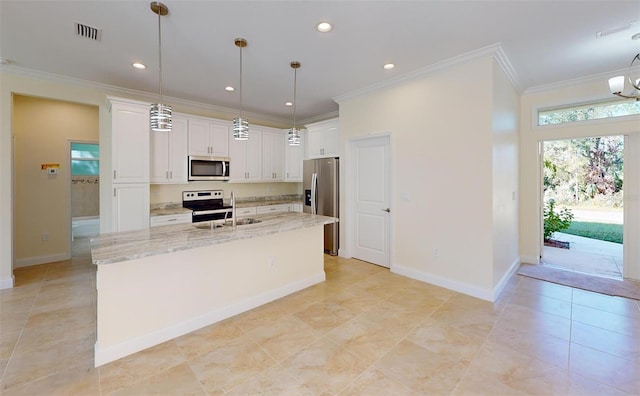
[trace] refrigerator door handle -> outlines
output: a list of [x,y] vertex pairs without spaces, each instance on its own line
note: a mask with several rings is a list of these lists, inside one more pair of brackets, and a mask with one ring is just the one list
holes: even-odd
[[311,186],[311,213],[313,214],[317,214],[317,173],[313,173],[312,175]]

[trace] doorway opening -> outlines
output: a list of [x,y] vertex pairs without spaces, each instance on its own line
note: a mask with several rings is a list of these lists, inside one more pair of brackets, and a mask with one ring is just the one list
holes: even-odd
[[602,136],[596,137],[549,141],[542,142],[543,194],[543,230],[542,265],[619,280],[623,280],[623,240],[624,218],[623,191],[624,171],[624,136]]
[[99,173],[100,165],[99,146],[98,142],[76,141],[69,141],[70,168],[71,226],[72,256],[84,255],[88,250],[90,237],[98,235],[100,230],[99,209]]

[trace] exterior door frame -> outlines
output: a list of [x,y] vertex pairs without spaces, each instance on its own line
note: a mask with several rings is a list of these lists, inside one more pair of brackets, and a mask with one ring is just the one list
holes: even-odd
[[389,203],[391,210],[389,214],[389,230],[388,228],[389,247],[388,251],[389,259],[389,269],[393,269],[394,264],[393,259],[394,235],[393,231],[395,202],[393,185],[394,165],[394,152],[393,135],[391,131],[348,138],[345,143],[345,155],[343,161],[343,166],[345,177],[345,181],[343,190],[345,193],[344,217],[341,221],[343,228],[342,232],[345,240],[343,246],[347,249],[341,249],[341,256],[351,258],[356,241],[355,234],[355,207],[356,203],[354,187],[355,185],[355,166],[354,157],[355,143],[363,141],[387,137],[389,142]]

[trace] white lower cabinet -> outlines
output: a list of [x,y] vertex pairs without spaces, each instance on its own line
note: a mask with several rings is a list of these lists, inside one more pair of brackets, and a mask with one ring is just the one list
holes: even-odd
[[257,214],[277,213],[282,212],[288,212],[289,210],[289,204],[277,204],[273,205],[269,205],[261,206],[257,207]]
[[150,218],[150,226],[152,227],[168,225],[179,224],[192,223],[192,213],[184,213],[182,214],[166,215],[154,216]]
[[113,184],[112,203],[112,227],[111,232],[118,232],[145,229],[149,227],[150,192],[148,183],[130,183],[126,184]]
[[256,207],[246,207],[242,208],[236,208],[236,216],[237,218],[241,218],[255,216],[256,214]]

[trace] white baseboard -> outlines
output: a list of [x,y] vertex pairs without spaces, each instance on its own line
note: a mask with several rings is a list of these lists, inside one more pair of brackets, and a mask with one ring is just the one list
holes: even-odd
[[12,274],[10,278],[0,279],[0,290],[2,289],[6,289],[13,288],[15,284],[15,278],[13,274]]
[[214,310],[182,322],[124,342],[103,349],[96,343],[94,348],[95,354],[94,366],[97,367],[161,343],[183,335],[265,304],[324,281],[326,277],[324,271],[313,276],[266,292],[253,297]]
[[539,257],[531,256],[521,256],[521,263],[532,264],[539,264],[540,262]]
[[19,259],[16,259],[15,264],[15,268],[25,267],[47,263],[67,260],[71,259],[71,255],[68,253],[60,253],[60,254],[41,256],[31,257]]
[[395,273],[431,284],[442,287],[488,301],[493,301],[493,290],[481,288],[470,284],[449,279],[434,275],[411,268],[396,264],[392,264],[390,271]]
[[518,269],[520,267],[521,261],[520,257],[517,257],[513,262],[506,273],[502,277],[493,289],[493,297],[491,301],[496,301],[499,297],[505,287],[513,275]]

